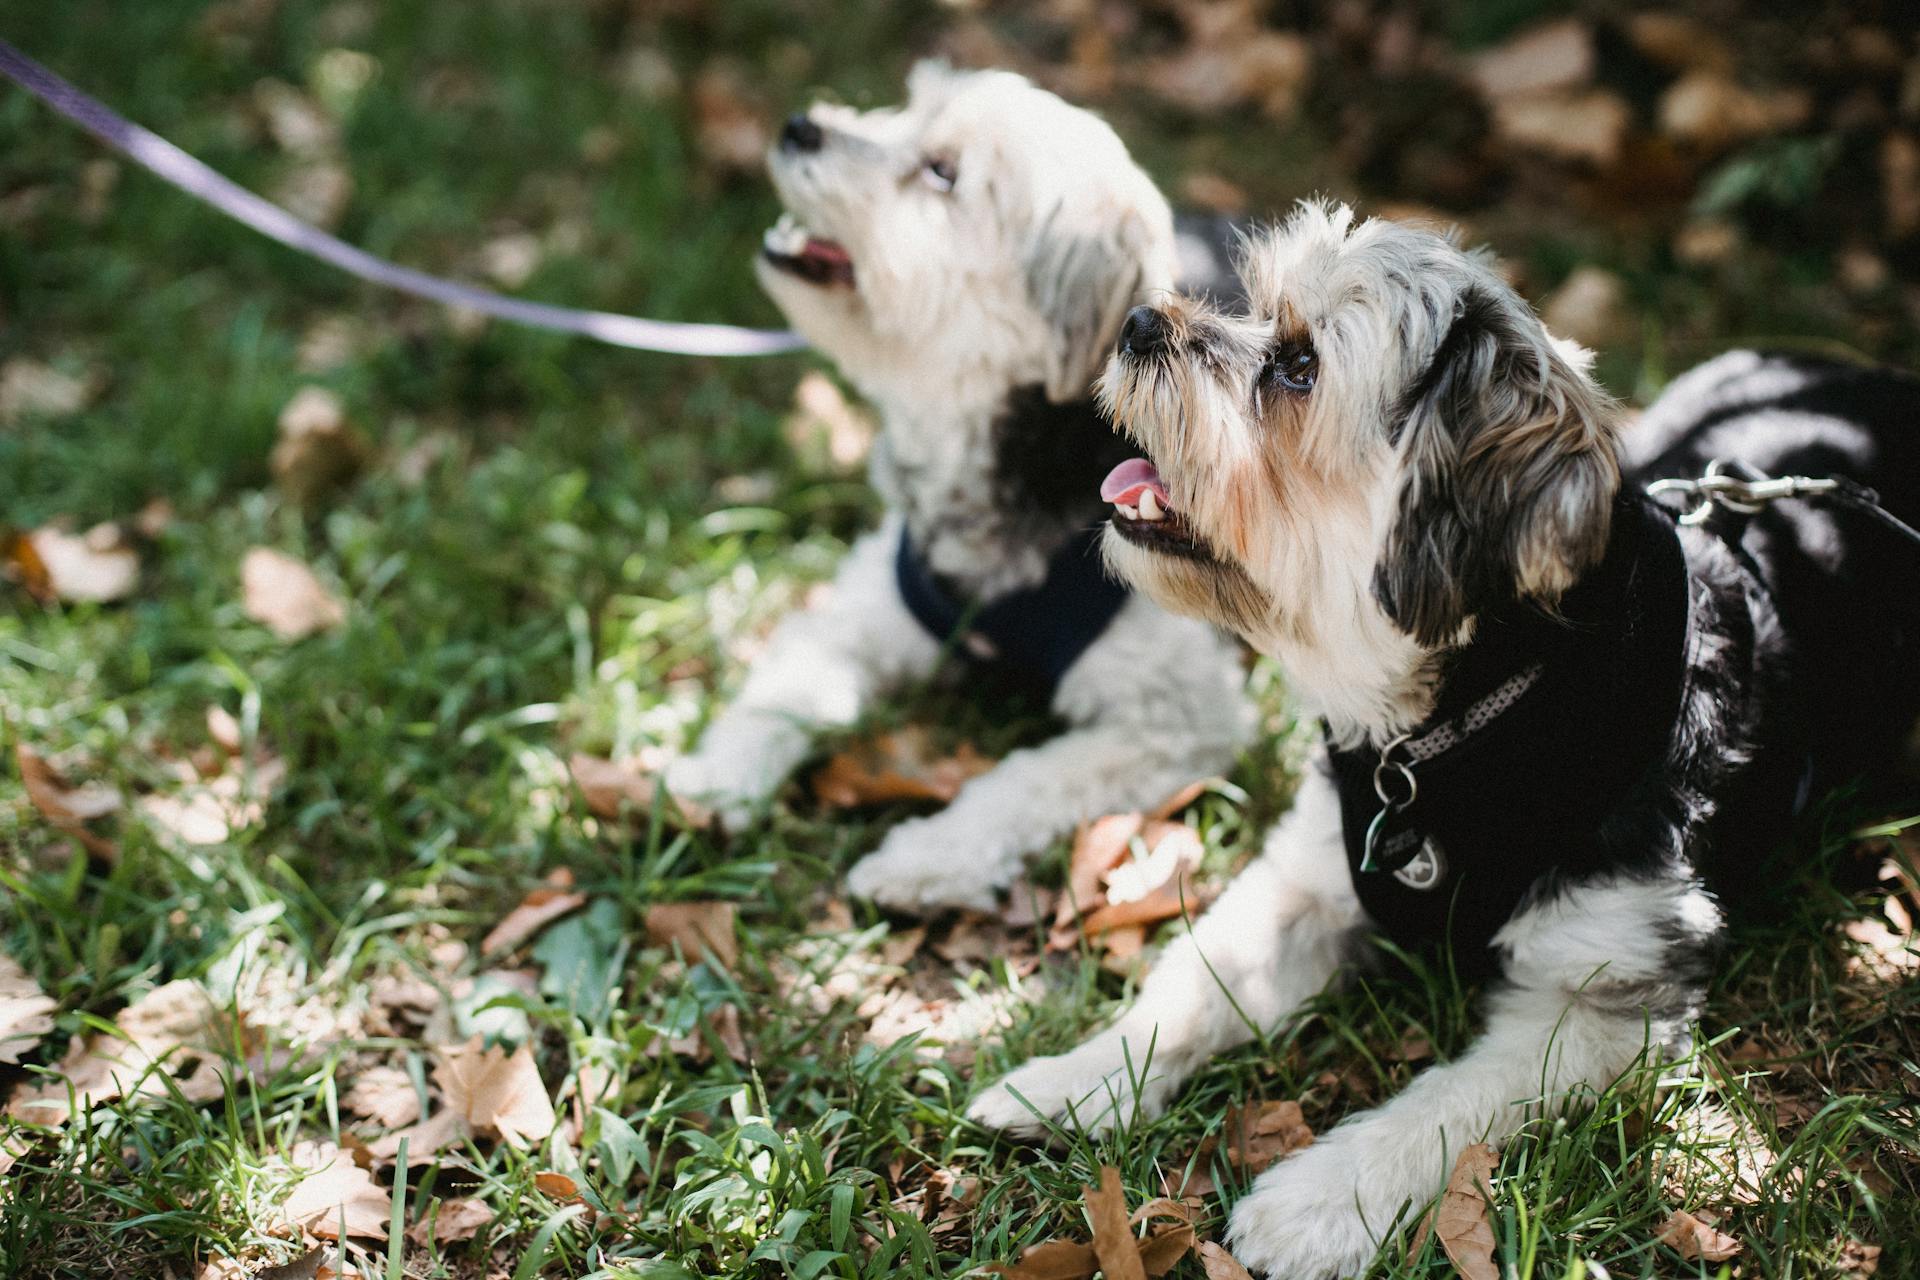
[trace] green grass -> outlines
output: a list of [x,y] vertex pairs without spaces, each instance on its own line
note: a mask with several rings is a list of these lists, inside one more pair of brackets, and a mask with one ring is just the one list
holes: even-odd
[[[273,1158],[296,1139],[349,1130],[339,1097],[375,1061],[426,1073],[429,1026],[366,1016],[384,985],[411,974],[447,986],[497,964],[528,966],[541,984],[492,1012],[523,1020],[548,1086],[593,1063],[616,1081],[575,1142],[457,1145],[413,1173],[408,1221],[451,1195],[482,1197],[497,1216],[474,1242],[372,1253],[367,1273],[417,1276],[949,1275],[1062,1233],[1084,1233],[1079,1190],[1110,1162],[1140,1199],[1180,1176],[1231,1103],[1298,1097],[1316,1129],[1392,1092],[1418,1068],[1392,1051],[1415,1032],[1444,1060],[1472,1036],[1471,1002],[1441,976],[1360,984],[1199,1075],[1166,1116],[1106,1140],[1011,1146],[960,1119],[974,1083],[1097,1027],[1130,986],[1086,956],[1026,965],[1030,936],[990,932],[995,958],[950,962],[924,948],[901,975],[876,954],[906,923],[832,911],[840,874],[900,814],[825,814],[796,788],[764,827],[732,842],[592,819],[565,784],[570,751],[622,754],[686,741],[736,681],[739,649],[821,578],[874,505],[856,479],[808,464],[781,430],[800,359],[729,363],[636,355],[496,325],[477,332],[280,251],[128,169],[90,214],[82,171],[100,152],[18,92],[0,92],[0,352],[101,379],[80,414],[0,426],[0,522],[123,519],[156,495],[177,507],[126,605],[42,607],[0,583],[0,748],[23,741],[133,795],[173,787],[166,764],[206,745],[205,710],[219,705],[292,767],[262,822],[217,845],[177,849],[130,815],[117,824],[118,860],[93,863],[34,814],[11,767],[0,773],[0,927],[5,947],[60,1004],[55,1034],[0,1084],[19,1085],[148,989],[194,977],[221,999],[337,1013],[303,1058],[246,1069],[210,1104],[169,1093],[101,1107],[59,1130],[13,1129],[22,1156],[0,1180],[0,1274],[20,1277],[189,1276],[214,1257],[285,1262],[298,1250],[263,1233],[288,1180]],[[336,46],[370,53],[377,73],[340,111],[340,146],[356,183],[341,234],[427,270],[471,272],[480,245],[504,230],[569,228],[523,289],[531,297],[677,318],[775,323],[747,257],[774,204],[762,181],[703,165],[684,93],[653,100],[623,85],[624,50],[661,48],[686,84],[716,52],[738,60],[769,113],[825,88],[853,101],[884,99],[954,14],[928,5],[638,6],[479,0],[457,5],[76,3],[0,13],[0,33],[246,184],[267,190],[300,166],[261,134],[251,101],[263,77],[310,88]],[[1830,1275],[1845,1238],[1883,1243],[1882,1275],[1912,1274],[1920,1232],[1920,993],[1852,971],[1837,923],[1876,912],[1885,890],[1859,875],[1899,841],[1809,833],[1819,866],[1780,873],[1776,912],[1741,926],[1717,982],[1695,1070],[1634,1073],[1570,1119],[1541,1123],[1504,1152],[1499,1187],[1501,1256],[1519,1277],[1714,1275],[1650,1243],[1673,1207],[1717,1209],[1746,1246],[1741,1275]],[[1642,394],[1704,352],[1755,334],[1833,335],[1895,357],[1920,350],[1885,300],[1853,303],[1824,281],[1824,251],[1752,255],[1707,276],[1676,267],[1657,238],[1512,206],[1484,222],[1544,288],[1580,261],[1602,260],[1628,277],[1647,335],[1603,366],[1622,393]],[[1350,191],[1309,123],[1268,150],[1242,145],[1257,120],[1197,121],[1118,101],[1112,115],[1169,186],[1189,163],[1221,168],[1269,209],[1317,184]],[[277,494],[267,466],[279,407],[312,381],[334,388],[380,453],[351,487],[304,512]],[[346,626],[289,647],[246,618],[239,604],[239,557],[262,543],[306,559],[350,604]],[[1284,805],[1295,736],[1252,755],[1197,815],[1221,875]],[[708,897],[740,904],[742,957],[732,974],[645,945],[648,905]],[[597,905],[499,963],[472,954],[490,925],[554,868],[569,868]],[[1708,1175],[1725,1155],[1695,1131],[1706,1114],[1744,1116],[1777,1161],[1750,1203],[1733,1203]],[[991,1034],[871,1044],[866,999],[902,990],[951,1021],[1003,1009]],[[1033,731],[931,691],[886,710],[998,752]],[[739,1009],[747,1061],[660,1051],[728,1005]],[[936,1169],[980,1179],[981,1201],[954,1222],[921,1221]],[[324,320],[351,326],[351,352],[324,371],[301,368],[302,338]],[[1449,1275],[1433,1245],[1413,1259],[1389,1248],[1383,1275]],[[546,1169],[574,1176],[589,1212],[534,1189]],[[1257,673],[1276,731],[1290,727],[1272,671]],[[416,483],[398,463],[425,441],[441,450]],[[1511,21],[1506,5],[1465,36],[1486,39]],[[478,1012],[448,991],[457,1031]],[[1064,848],[1035,871],[1057,882]]]

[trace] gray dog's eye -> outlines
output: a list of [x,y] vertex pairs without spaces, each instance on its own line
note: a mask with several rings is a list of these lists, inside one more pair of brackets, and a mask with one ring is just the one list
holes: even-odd
[[1318,356],[1309,342],[1296,341],[1283,343],[1273,349],[1261,371],[1260,382],[1263,387],[1277,387],[1287,391],[1303,394],[1311,391],[1317,382]]
[[952,191],[957,180],[957,168],[953,161],[942,157],[929,157],[924,160],[921,170],[922,180],[932,189],[943,193]]

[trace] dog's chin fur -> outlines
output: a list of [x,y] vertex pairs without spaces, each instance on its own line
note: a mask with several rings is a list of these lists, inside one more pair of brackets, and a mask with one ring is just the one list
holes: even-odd
[[[1338,740],[1392,738],[1430,711],[1436,655],[1468,638],[1477,613],[1523,597],[1549,607],[1604,547],[1618,472],[1614,405],[1586,376],[1584,353],[1556,342],[1488,265],[1435,235],[1386,221],[1357,222],[1346,208],[1306,204],[1284,225],[1250,241],[1243,270],[1252,310],[1230,316],[1201,301],[1170,299],[1158,311],[1168,337],[1158,351],[1116,354],[1099,384],[1102,403],[1159,468],[1175,510],[1211,554],[1168,555],[1111,535],[1107,555],[1116,570],[1170,608],[1214,620],[1281,662],[1296,692],[1334,725]],[[1268,358],[1287,344],[1310,344],[1319,359],[1312,390],[1289,390],[1269,377]]]

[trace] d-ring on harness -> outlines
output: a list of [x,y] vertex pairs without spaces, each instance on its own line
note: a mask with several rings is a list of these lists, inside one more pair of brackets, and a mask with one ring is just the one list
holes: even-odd
[[1774,501],[1793,498],[1821,498],[1859,511],[1915,543],[1920,543],[1920,532],[1893,515],[1880,502],[1877,492],[1844,476],[1814,477],[1798,475],[1771,477],[1746,462],[1716,458],[1709,463],[1700,477],[1659,479],[1648,484],[1644,492],[1655,499],[1674,493],[1691,500],[1688,508],[1676,518],[1680,525],[1693,526],[1703,525],[1719,508],[1745,515],[1757,514]]

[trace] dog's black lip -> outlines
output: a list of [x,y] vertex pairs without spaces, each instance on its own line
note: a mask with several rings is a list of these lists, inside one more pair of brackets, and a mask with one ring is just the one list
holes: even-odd
[[849,265],[829,264],[815,258],[779,253],[763,247],[761,254],[764,259],[777,268],[815,285],[826,287],[837,286],[852,287],[854,283],[853,268]]
[[1217,557],[1203,539],[1177,514],[1170,512],[1155,521],[1132,519],[1116,514],[1109,521],[1118,535],[1134,545],[1165,555],[1207,563],[1217,562]]

